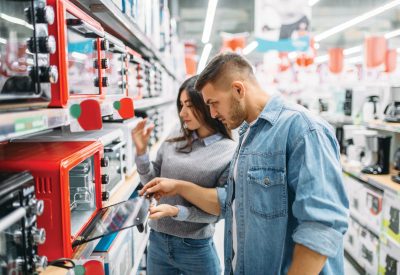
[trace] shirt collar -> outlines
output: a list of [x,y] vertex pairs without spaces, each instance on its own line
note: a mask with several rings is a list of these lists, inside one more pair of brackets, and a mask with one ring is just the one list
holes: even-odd
[[193,141],[198,140],[202,141],[205,146],[208,146],[222,139],[223,137],[223,135],[219,133],[214,134],[210,136],[206,137],[202,139],[200,139],[195,131],[194,130],[192,134],[193,140]]

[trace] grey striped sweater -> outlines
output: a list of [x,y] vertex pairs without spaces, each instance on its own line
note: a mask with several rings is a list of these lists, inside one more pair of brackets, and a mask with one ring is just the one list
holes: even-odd
[[[177,152],[176,148],[183,145],[180,143],[176,143],[164,142],[157,153],[156,161],[150,162],[147,155],[136,157],[137,169],[142,183],[144,184],[156,177],[161,177],[189,181],[208,188],[214,187],[225,188],[230,162],[237,144],[231,140],[223,138],[219,134],[202,139],[195,139],[192,145],[192,151],[188,153]],[[201,239],[211,237],[214,233],[214,223],[218,221],[218,217],[204,212],[191,204],[180,196],[162,198],[159,203],[181,206],[188,210],[187,216],[184,221],[169,217],[149,221],[150,227],[156,231],[183,238]]]

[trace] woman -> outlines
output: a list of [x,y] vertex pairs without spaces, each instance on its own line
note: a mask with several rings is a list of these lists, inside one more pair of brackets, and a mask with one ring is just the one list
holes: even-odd
[[[237,144],[232,141],[230,133],[221,122],[211,117],[208,107],[204,102],[201,94],[193,88],[197,77],[193,77],[186,80],[179,89],[177,101],[178,112],[181,123],[181,135],[167,140],[160,146],[155,162],[150,162],[146,150],[149,137],[153,127],[145,128],[146,120],[139,123],[132,133],[137,152],[136,162],[141,181],[144,184],[156,177],[161,177],[189,181],[205,187],[216,187],[223,188],[228,174],[229,164]],[[204,212],[178,196],[160,198],[158,205],[150,207],[150,225],[151,229],[147,260],[147,271],[149,275],[178,274],[221,274],[220,265],[212,239],[214,231],[214,223],[218,221],[218,217]]]

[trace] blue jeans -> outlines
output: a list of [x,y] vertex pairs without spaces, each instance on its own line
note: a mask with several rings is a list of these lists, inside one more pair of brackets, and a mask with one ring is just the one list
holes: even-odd
[[200,239],[181,238],[151,230],[150,234],[147,261],[147,274],[152,275],[178,275],[182,274],[187,275],[197,274],[220,275],[221,273],[220,263],[212,238]]

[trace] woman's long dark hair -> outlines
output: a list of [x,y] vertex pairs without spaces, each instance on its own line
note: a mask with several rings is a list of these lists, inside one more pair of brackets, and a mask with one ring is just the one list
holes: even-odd
[[[195,84],[198,76],[192,76],[184,81],[180,87],[178,93],[176,104],[177,103],[178,117],[183,107],[181,104],[180,99],[182,92],[186,91],[188,97],[191,102],[192,108],[194,115],[199,122],[209,129],[221,134],[225,138],[232,139],[230,130],[225,127],[223,123],[218,120],[211,117],[210,111],[208,106],[204,103],[203,97],[201,93],[195,89]],[[184,127],[184,123],[182,119],[180,119],[182,136],[173,138],[167,140],[167,142],[176,142],[187,141],[182,147],[178,148],[178,151],[190,153],[192,149],[193,137],[193,131],[188,129]]]

